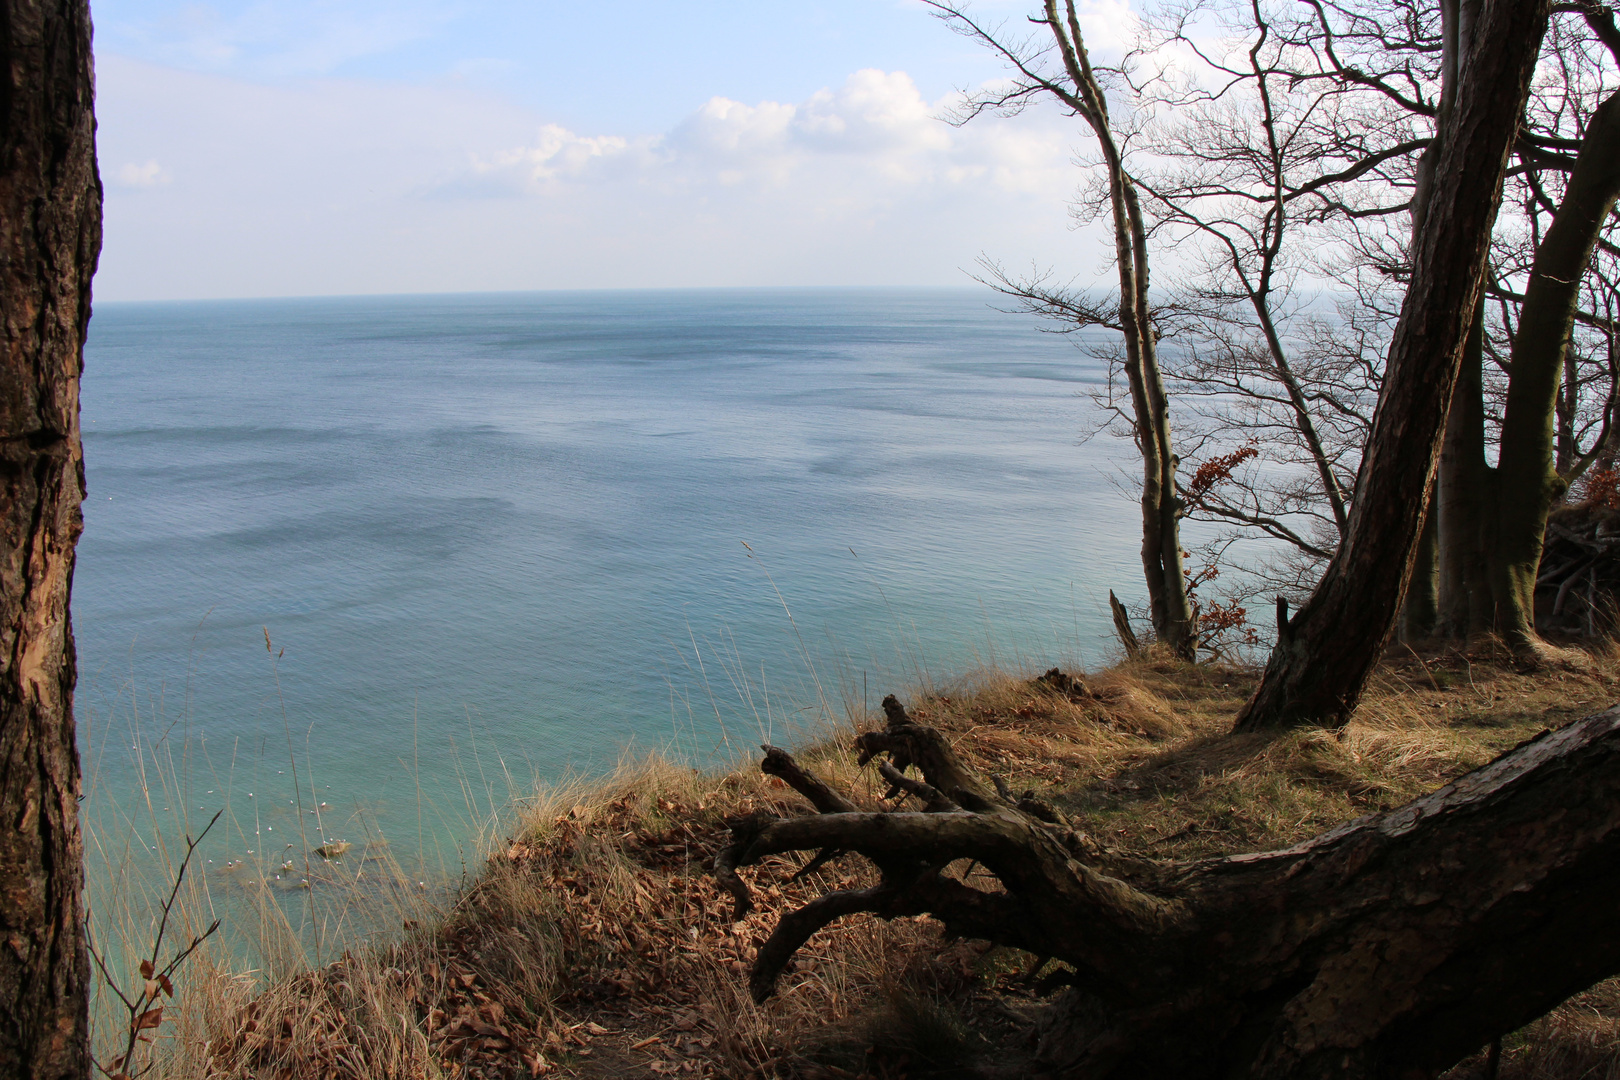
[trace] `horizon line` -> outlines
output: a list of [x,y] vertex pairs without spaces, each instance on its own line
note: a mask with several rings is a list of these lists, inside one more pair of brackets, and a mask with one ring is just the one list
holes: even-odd
[[177,297],[130,299],[103,299],[92,296],[92,307],[157,304],[249,303],[256,302],[297,301],[462,298],[478,297],[647,293],[796,292],[996,292],[990,287],[977,282],[965,285],[915,284],[889,285],[717,285],[695,286],[634,286],[520,289],[481,289],[408,292],[369,292],[305,294],[278,294],[204,297]]

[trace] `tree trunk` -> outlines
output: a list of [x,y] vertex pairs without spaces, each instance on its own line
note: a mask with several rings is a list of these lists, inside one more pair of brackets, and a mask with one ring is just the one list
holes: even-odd
[[1570,342],[1567,336],[1562,348],[1563,366],[1561,386],[1556,399],[1556,441],[1554,470],[1562,477],[1568,477],[1575,466],[1578,456],[1576,444],[1575,425],[1579,405],[1578,366],[1575,352],[1569,347]]
[[1121,146],[1110,123],[1106,96],[1089,62],[1075,0],[1042,0],[1043,17],[1030,21],[1046,27],[1063,71],[1039,74],[1027,67],[1024,44],[1013,44],[976,22],[956,0],[923,0],[946,22],[1011,63],[1027,84],[1004,98],[995,90],[985,98],[969,96],[966,115],[1029,101],[1028,95],[1051,96],[1087,123],[1095,138],[1106,173],[1119,288],[1117,312],[1076,297],[1067,290],[1047,290],[1040,275],[1024,283],[1013,282],[991,263],[992,286],[1030,305],[1027,310],[1057,319],[1068,327],[1102,325],[1121,332],[1125,354],[1122,366],[1132,401],[1132,433],[1143,463],[1141,558],[1155,637],[1183,660],[1195,660],[1197,634],[1178,530],[1184,509],[1176,479],[1179,463],[1174,447],[1166,389],[1156,350],[1157,333],[1151,315],[1146,229],[1135,184],[1124,165]]
[[1237,729],[1247,730],[1316,722],[1339,726],[1347,720],[1391,634],[1404,599],[1423,515],[1413,512],[1427,497],[1464,346],[1478,300],[1504,173],[1549,13],[1548,0],[1485,0],[1460,71],[1457,104],[1440,126],[1441,145],[1412,277],[1391,344],[1381,395],[1359,474],[1348,532],[1313,594],[1292,621],[1286,639],[1273,650],[1259,687],[1238,718]]
[[[856,911],[894,917],[931,913],[950,933],[1011,946],[1070,965],[1070,990],[1047,1015],[1035,1061],[1012,1065],[1006,1076],[1287,1080],[1428,1077],[1620,969],[1620,938],[1609,932],[1620,862],[1620,707],[1544,734],[1432,794],[1386,814],[1363,818],[1284,850],[1183,863],[1143,861],[1107,852],[1035,800],[992,791],[960,763],[937,731],[911,722],[892,696],[884,704],[890,724],[856,740],[862,763],[887,753],[879,769],[895,795],[920,799],[925,812],[865,812],[770,747],[763,766],[807,797],[820,814],[783,820],[762,812],[732,822],[734,843],[716,858],[715,873],[745,913],[751,898],[736,870],[772,854],[819,849],[858,852],[882,872],[879,885],[828,894],[783,919],[759,953],[750,984],[757,998],[768,996],[795,950],[826,924]],[[944,872],[957,860],[973,860],[999,877],[1004,891],[983,892]],[[916,764],[924,781],[903,775]]]
[[1497,493],[1489,571],[1496,605],[1497,630],[1517,652],[1533,652],[1540,643],[1534,628],[1534,593],[1548,513],[1567,486],[1555,465],[1555,421],[1568,341],[1583,279],[1595,244],[1620,193],[1620,93],[1607,98],[1593,113],[1561,203],[1536,252],[1511,352],[1511,372],[1503,419],[1496,479]]
[[1401,614],[1400,639],[1409,644],[1427,640],[1435,635],[1439,622],[1439,543],[1437,503],[1438,477],[1427,498],[1427,511],[1414,560],[1411,582]]
[[1188,593],[1179,531],[1182,509],[1175,482],[1178,460],[1173,448],[1167,396],[1148,317],[1146,256],[1144,234],[1133,186],[1121,168],[1115,185],[1122,193],[1117,199],[1130,210],[1131,234],[1137,238],[1132,258],[1120,261],[1122,312],[1128,295],[1134,312],[1126,317],[1127,373],[1136,401],[1137,439],[1145,467],[1141,503],[1143,514],[1142,562],[1150,600],[1150,613],[1156,638],[1167,645],[1175,656],[1188,661],[1195,660],[1196,640],[1192,606]]
[[1067,0],[1061,13],[1056,0],[1045,0],[1045,19],[1076,92],[1058,95],[1092,127],[1108,176],[1120,301],[1119,314],[1126,356],[1124,368],[1132,398],[1136,440],[1144,466],[1141,502],[1143,518],[1142,560],[1155,636],[1183,660],[1195,660],[1196,642],[1192,606],[1187,590],[1179,528],[1182,512],[1175,479],[1178,461],[1174,450],[1167,395],[1158,359],[1148,297],[1149,269],[1145,226],[1136,189],[1126,169],[1108,117],[1106,98],[1091,69],[1074,2]]
[[88,969],[83,928],[82,849],[76,805],[80,786],[72,707],[75,670],[68,604],[83,490],[78,388],[93,272],[100,246],[101,191],[95,163],[90,19],[85,0],[0,1],[0,50],[8,77],[0,82],[0,313],[3,317],[0,363],[0,757],[0,897],[0,1077],[65,1078],[89,1075],[87,1035]]
[[1492,491],[1491,470],[1485,459],[1483,389],[1483,305],[1479,306],[1465,347],[1461,369],[1448,414],[1440,461],[1437,501],[1430,511],[1437,514],[1439,529],[1439,634],[1461,642],[1492,629],[1492,604],[1487,575],[1483,533]]
[[[1430,637],[1439,629],[1441,620],[1441,545],[1438,500],[1443,476],[1438,472],[1427,493],[1424,520],[1413,562],[1412,579],[1401,614],[1400,639],[1409,644]],[[1457,63],[1461,54],[1462,30],[1457,0],[1441,0],[1442,40],[1441,91],[1436,115],[1437,127],[1448,117],[1455,104],[1457,89]],[[1420,244],[1430,196],[1432,192],[1438,144],[1432,141],[1417,161],[1411,205],[1411,248],[1414,253]],[[1341,539],[1348,523],[1342,514],[1335,514]]]

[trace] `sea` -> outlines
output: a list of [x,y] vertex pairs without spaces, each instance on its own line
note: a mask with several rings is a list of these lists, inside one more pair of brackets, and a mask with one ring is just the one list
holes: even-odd
[[305,856],[315,843],[386,844],[413,875],[470,865],[509,811],[541,786],[599,774],[653,751],[698,770],[747,759],[764,742],[791,744],[876,709],[883,695],[949,685],[982,670],[1093,666],[1110,656],[1108,590],[1131,602],[1142,592],[1130,443],[1101,432],[1107,372],[1080,337],[1049,333],[981,289],[742,289],[584,292],[97,304],[85,352],[82,410],[88,492],[72,597],[87,821],[100,822],[97,841],[152,852],[224,812],[199,859],[211,868]]

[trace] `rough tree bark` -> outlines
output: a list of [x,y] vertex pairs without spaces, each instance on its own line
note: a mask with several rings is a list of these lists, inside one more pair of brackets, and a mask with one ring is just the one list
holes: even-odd
[[[1444,467],[1445,454],[1442,449],[1442,466],[1430,486],[1425,503],[1427,511],[1414,556],[1412,574],[1401,618],[1401,639],[1410,643],[1431,637],[1442,624],[1442,592],[1441,528],[1438,501],[1447,474]],[[1480,0],[1441,0],[1442,35],[1441,89],[1436,112],[1436,130],[1446,123],[1454,110],[1459,86],[1459,67],[1465,44],[1472,41],[1472,26],[1477,20]],[[1433,141],[1419,158],[1415,175],[1416,185],[1411,201],[1411,246],[1414,253],[1420,244],[1427,215],[1427,207],[1434,188],[1434,172],[1440,143]],[[1448,426],[1445,440],[1451,438]]]
[[[716,859],[715,872],[745,913],[750,891],[735,871],[773,854],[798,851],[855,852],[875,863],[882,880],[870,888],[829,893],[782,919],[760,952],[750,979],[754,995],[763,1000],[798,947],[832,920],[862,911],[888,918],[929,913],[950,933],[1014,947],[1068,964],[1070,988],[1048,1013],[1034,1061],[1011,1065],[1009,1075],[1059,1078],[1157,1077],[1315,1080],[1430,1076],[1620,968],[1620,938],[1610,932],[1620,858],[1620,707],[1544,734],[1462,778],[1399,809],[1355,821],[1284,850],[1184,863],[1157,863],[1110,854],[1039,802],[989,788],[956,758],[938,731],[912,722],[892,696],[884,701],[889,725],[856,741],[862,763],[887,754],[879,769],[895,795],[919,799],[923,812],[865,812],[770,746],[762,767],[805,795],[819,814],[782,820],[761,811],[731,823],[734,842]],[[970,859],[1000,879],[995,891],[974,888],[948,870]],[[923,780],[904,775],[915,764]]]
[[1445,420],[1477,301],[1505,171],[1549,13],[1548,0],[1485,0],[1459,71],[1457,103],[1439,127],[1440,148],[1411,280],[1391,343],[1381,397],[1361,466],[1347,534],[1310,599],[1302,606],[1272,652],[1260,684],[1236,722],[1239,731],[1317,722],[1338,726],[1346,722],[1392,632],[1403,602],[1425,513],[1412,511],[1424,506],[1433,477]]
[[6,75],[0,82],[0,365],[0,811],[0,1077],[63,1078],[88,1076],[87,1011],[89,976],[83,928],[81,843],[77,811],[80,778],[71,703],[75,672],[68,601],[83,490],[78,391],[93,272],[100,248],[101,191],[95,162],[90,18],[85,0],[0,1],[0,51]]

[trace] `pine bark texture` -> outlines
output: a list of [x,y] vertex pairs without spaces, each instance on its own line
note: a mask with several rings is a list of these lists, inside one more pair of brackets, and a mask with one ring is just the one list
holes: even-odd
[[[912,722],[890,697],[888,727],[856,740],[862,762],[889,755],[879,769],[895,794],[922,802],[922,812],[865,811],[770,747],[763,766],[805,796],[819,813],[782,819],[760,812],[732,823],[734,843],[716,859],[716,874],[747,911],[749,894],[736,869],[790,851],[857,852],[883,875],[877,886],[830,893],[783,919],[759,953],[750,985],[758,998],[768,997],[795,950],[823,926],[858,911],[892,918],[930,913],[951,933],[1014,947],[1070,964],[1069,988],[1047,1014],[1034,1060],[1004,1064],[1004,1075],[1037,1078],[1141,1078],[1300,1080],[1429,1077],[1620,969],[1620,937],[1610,933],[1620,857],[1620,707],[1544,734],[1472,773],[1397,810],[1357,820],[1284,850],[1183,863],[1152,862],[1106,851],[1039,802],[990,789],[958,761],[939,732]],[[982,890],[947,872],[960,859],[992,871],[1001,887]]]
[[1236,722],[1239,731],[1315,723],[1342,725],[1354,710],[1369,675],[1390,638],[1404,600],[1451,398],[1477,302],[1505,170],[1549,14],[1548,0],[1486,0],[1460,70],[1457,104],[1441,127],[1441,145],[1411,280],[1391,343],[1381,397],[1362,462],[1348,531],[1323,577],[1270,656],[1262,681]]
[[76,541],[82,529],[83,472],[79,422],[79,378],[90,307],[90,284],[101,242],[101,191],[95,161],[90,17],[85,0],[0,1],[0,54],[6,63],[0,85],[0,461],[0,836],[0,1077],[67,1078],[89,1075],[87,1010],[89,981],[82,893],[82,846],[77,811],[80,781],[72,707],[75,666],[68,606]]

